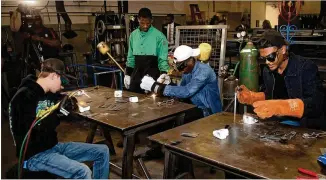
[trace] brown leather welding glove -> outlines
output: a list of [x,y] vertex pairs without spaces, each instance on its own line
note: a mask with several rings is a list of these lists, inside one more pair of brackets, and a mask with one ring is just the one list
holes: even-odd
[[255,92],[251,91],[243,85],[241,85],[240,88],[241,90],[237,92],[237,97],[240,103],[245,104],[247,104],[252,105],[254,102],[259,101],[265,100],[265,94],[262,92]]
[[304,110],[304,104],[302,100],[300,99],[289,99],[285,100],[272,100],[258,101],[254,103],[253,102],[254,111],[258,116],[259,117],[263,119],[268,118],[274,116],[288,116],[300,118],[303,116]]

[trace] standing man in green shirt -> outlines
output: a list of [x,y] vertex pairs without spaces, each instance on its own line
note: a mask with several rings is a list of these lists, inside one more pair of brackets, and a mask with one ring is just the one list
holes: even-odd
[[169,67],[167,57],[168,59],[168,43],[166,38],[162,32],[152,26],[152,15],[151,11],[147,8],[143,8],[139,10],[138,17],[139,27],[131,33],[129,40],[129,47],[127,60],[126,67],[126,72],[124,80],[124,84],[126,88],[133,92],[141,93],[145,92],[140,88],[141,79],[147,74],[156,79],[160,77],[160,75],[167,74]]

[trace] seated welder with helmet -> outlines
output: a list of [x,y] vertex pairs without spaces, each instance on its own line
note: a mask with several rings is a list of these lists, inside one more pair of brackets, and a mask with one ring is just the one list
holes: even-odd
[[[32,171],[45,171],[59,176],[64,178],[75,179],[91,179],[92,177],[96,179],[108,179],[109,175],[109,150],[106,145],[92,144],[73,142],[62,143],[58,142],[56,128],[60,123],[59,116],[67,115],[77,107],[77,100],[69,96],[65,96],[58,93],[62,88],[63,83],[68,81],[64,72],[65,67],[62,61],[58,59],[51,58],[46,60],[42,63],[41,70],[38,79],[35,75],[30,75],[23,79],[21,84],[17,92],[12,99],[9,106],[9,114],[10,126],[16,148],[16,154],[21,160],[22,168]],[[94,161],[93,174],[88,166],[82,163],[86,161]],[[30,136],[25,136],[34,123],[35,127],[31,131]],[[48,114],[47,116],[40,116],[40,114]],[[23,137],[28,137],[25,141]],[[59,106],[56,106],[59,101]]]
[[254,107],[254,111],[260,118],[264,119],[273,117],[274,119],[289,120],[298,125],[309,128],[325,129],[326,125],[326,119],[322,117],[324,109],[323,106],[324,95],[322,91],[322,82],[319,77],[317,65],[312,61],[288,52],[286,40],[282,37],[280,33],[271,29],[270,31],[266,31],[258,41],[257,44],[260,54],[260,59],[265,61],[267,66],[263,69],[264,92],[253,92],[247,89],[245,86],[241,85],[237,96],[240,103],[252,105]]
[[182,45],[177,47],[174,53],[174,62],[178,70],[183,72],[182,78],[179,86],[169,85],[168,86],[169,82],[165,83],[161,83],[163,79],[168,79],[170,78],[161,76],[167,76],[162,74],[157,83],[153,78],[149,76],[144,76],[141,82],[140,87],[145,90],[154,92],[155,93],[161,95],[185,99],[189,98],[192,102],[194,104],[203,111],[203,115],[206,116],[222,111],[222,109],[220,97],[216,75],[212,68],[206,64],[196,60],[196,57],[201,56],[208,56],[200,53],[200,49],[192,49],[190,46]]

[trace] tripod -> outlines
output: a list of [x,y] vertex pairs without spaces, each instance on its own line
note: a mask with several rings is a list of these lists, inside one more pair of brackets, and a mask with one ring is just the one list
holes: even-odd
[[[21,75],[23,79],[25,77],[29,74],[35,74],[36,72],[36,70],[40,70],[41,68],[41,64],[44,60],[43,56],[40,53],[37,47],[33,41],[29,39],[24,41],[24,48],[22,58],[22,71]],[[30,51],[31,49],[30,49],[31,47],[37,57],[38,58],[33,57]]]

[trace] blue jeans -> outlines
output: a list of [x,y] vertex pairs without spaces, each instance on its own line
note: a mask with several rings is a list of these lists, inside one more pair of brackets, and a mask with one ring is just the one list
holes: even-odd
[[92,179],[92,172],[89,167],[80,162],[90,161],[94,161],[93,172],[93,179],[108,179],[109,175],[109,150],[106,145],[94,144],[71,142],[68,143],[59,143],[54,147],[43,152],[37,154],[33,156],[27,160],[27,169],[31,171],[46,171],[53,174],[60,176],[64,178],[75,179]]

